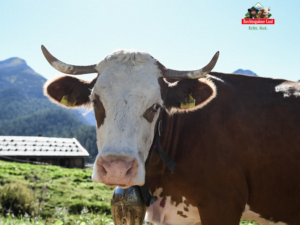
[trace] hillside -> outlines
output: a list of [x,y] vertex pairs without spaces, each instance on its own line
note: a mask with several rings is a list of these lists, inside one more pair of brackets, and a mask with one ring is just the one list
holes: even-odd
[[[14,57],[0,62],[0,106],[0,135],[33,136],[40,134],[43,136],[56,137],[75,137],[89,152],[93,156],[97,155],[96,136],[95,126],[91,122],[93,118],[89,117],[88,121],[82,114],[85,110],[78,110],[66,109],[58,106],[49,101],[43,94],[43,84],[47,81],[44,77],[40,75],[27,65],[23,59]],[[91,158],[89,161],[93,161]]]
[[[30,67],[27,65],[25,60],[15,57],[2,61],[0,61],[0,100],[6,98],[10,98],[12,94],[16,98],[20,98],[29,101],[33,99],[38,99],[38,103],[34,108],[35,110],[40,109],[58,107],[50,102],[43,94],[43,84],[47,81],[44,77],[37,73]],[[68,110],[73,114],[84,124],[89,125],[95,125],[95,123],[91,122],[90,115],[88,120],[82,116],[83,110]],[[25,110],[23,113],[27,113]]]
[[25,60],[15,57],[2,61],[0,61],[0,91],[8,90],[12,88],[17,89],[27,97],[38,98],[44,98],[42,90],[42,87],[46,80],[46,79],[37,73],[31,68],[26,64]]

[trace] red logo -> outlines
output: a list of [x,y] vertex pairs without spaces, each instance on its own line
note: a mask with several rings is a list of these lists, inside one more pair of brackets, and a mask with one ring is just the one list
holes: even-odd
[[257,24],[262,25],[260,24],[270,25],[274,25],[275,23],[275,19],[242,19],[242,24],[245,25],[253,25]]
[[245,25],[263,25],[261,24],[268,25],[274,25],[275,23],[275,19],[271,19],[269,18],[273,15],[270,13],[271,9],[269,8],[264,8],[259,2],[255,4],[255,5],[248,9],[248,11],[245,15],[245,16],[242,20],[242,24]]

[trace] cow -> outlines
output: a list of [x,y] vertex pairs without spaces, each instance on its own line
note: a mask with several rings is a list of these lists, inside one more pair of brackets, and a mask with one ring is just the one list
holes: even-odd
[[264,19],[268,19],[270,14],[270,8],[266,9],[268,8],[261,8],[258,13],[257,16],[258,14],[258,18]]
[[[124,50],[115,51],[97,64],[86,66],[78,66],[65,63],[52,56],[43,45],[42,50],[49,63],[56,69],[64,73],[74,75],[92,73],[99,74],[90,82],[71,76],[64,75],[47,82],[43,90],[52,102],[67,107],[93,106],[97,124],[97,145],[99,153],[95,161],[92,178],[96,182],[100,182],[112,187],[117,186],[125,188],[135,185],[146,185],[152,195],[158,197],[157,201],[147,208],[146,220],[161,225],[218,225],[238,225],[241,218],[258,222],[262,225],[269,224],[300,224],[300,137],[300,83],[285,80],[215,72],[211,72],[215,65],[219,56],[218,51],[207,65],[200,69],[191,71],[180,71],[169,69],[149,54],[144,52]],[[159,121],[161,121],[160,142],[164,150],[177,164],[173,174],[162,161],[155,149],[151,147]],[[147,167],[143,164],[149,156]],[[190,99],[195,101],[187,107]]]

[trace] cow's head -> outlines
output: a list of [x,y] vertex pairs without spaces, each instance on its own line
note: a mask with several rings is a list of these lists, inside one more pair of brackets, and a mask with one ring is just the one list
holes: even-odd
[[[110,186],[119,186],[125,188],[135,185],[143,185],[145,180],[145,170],[144,165],[154,137],[155,127],[161,108],[165,107],[170,113],[175,108],[179,108],[181,103],[185,101],[185,97],[192,93],[194,97],[203,103],[212,97],[213,92],[209,84],[197,80],[203,77],[212,70],[218,60],[218,51],[208,65],[201,69],[192,71],[177,71],[166,68],[147,53],[132,51],[116,51],[97,64],[88,66],[76,66],[64,63],[53,56],[42,46],[43,53],[50,64],[62,73],[73,74],[99,73],[97,77],[91,82],[84,81],[71,76],[62,76],[47,82],[44,87],[45,93],[55,103],[68,107],[78,107],[86,105],[93,105],[97,124],[97,144],[99,153],[96,159],[92,177],[93,181],[103,183]],[[166,79],[175,79],[176,83],[169,83]]]

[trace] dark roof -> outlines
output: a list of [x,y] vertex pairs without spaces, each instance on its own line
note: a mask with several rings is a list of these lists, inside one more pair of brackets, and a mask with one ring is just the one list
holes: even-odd
[[48,156],[46,157],[53,156],[69,156],[74,157],[81,156],[85,157],[90,156],[86,149],[83,148],[78,141],[74,138],[63,138],[43,137],[21,136],[0,136],[0,156],[34,156],[39,157]]

